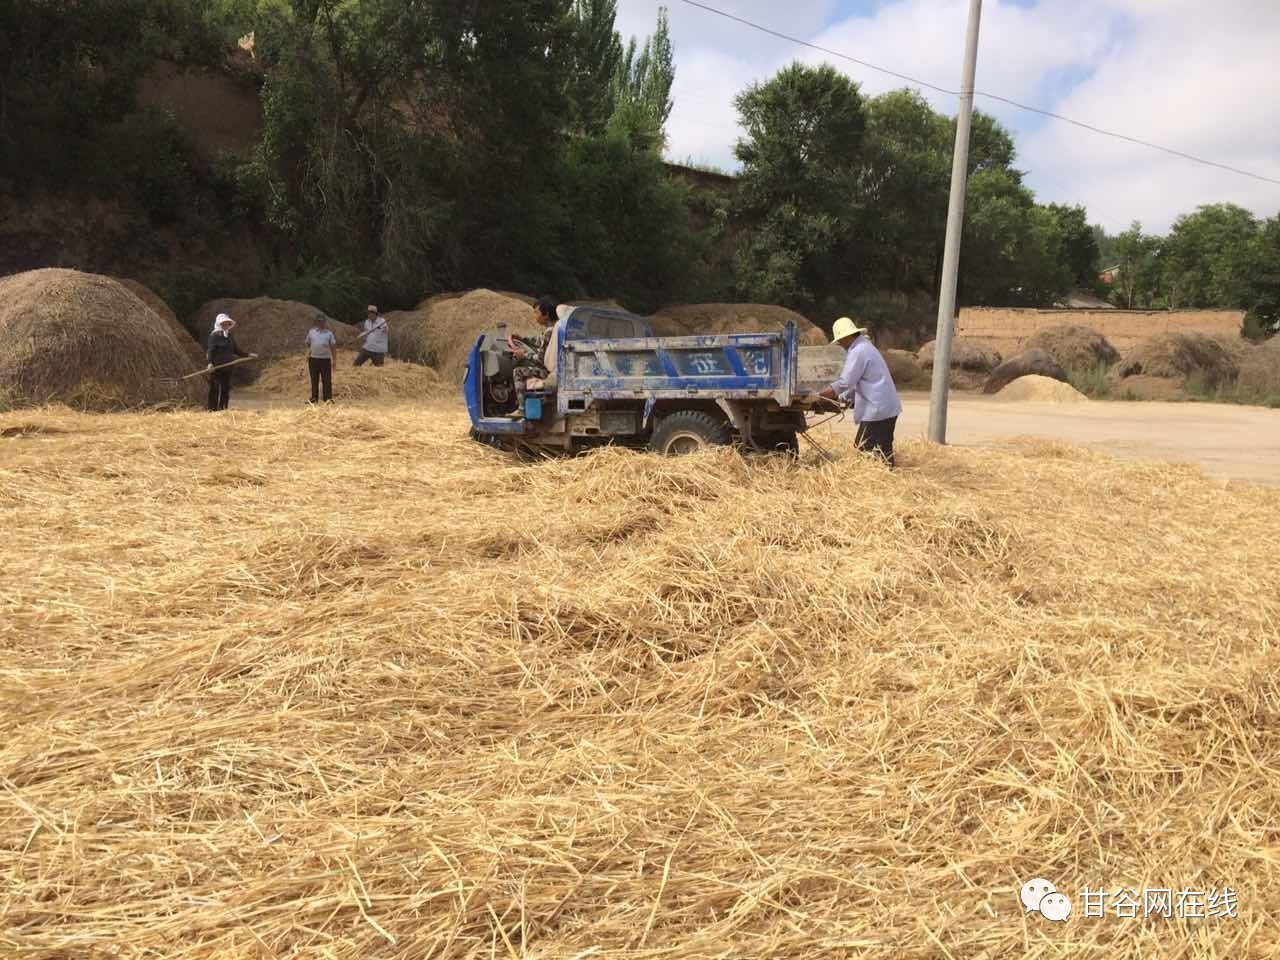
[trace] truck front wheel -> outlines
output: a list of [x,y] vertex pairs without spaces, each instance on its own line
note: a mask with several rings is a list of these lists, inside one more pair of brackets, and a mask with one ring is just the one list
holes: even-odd
[[650,442],[650,449],[662,455],[673,456],[691,453],[706,446],[727,446],[732,440],[729,425],[723,420],[705,412],[686,410],[669,414],[661,419],[654,430]]

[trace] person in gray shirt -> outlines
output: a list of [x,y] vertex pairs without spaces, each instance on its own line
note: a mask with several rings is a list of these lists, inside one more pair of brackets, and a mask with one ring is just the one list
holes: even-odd
[[327,319],[324,314],[318,312],[311,327],[307,333],[305,342],[308,349],[308,367],[310,376],[311,394],[309,403],[314,404],[320,400],[320,385],[323,381],[323,398],[325,402],[332,402],[332,372],[335,365],[337,345],[336,336],[327,326]]
[[360,335],[364,342],[355,359],[354,366],[359,367],[370,360],[375,367],[383,366],[389,346],[389,327],[387,319],[380,314],[376,305],[369,305],[363,327],[363,331]]

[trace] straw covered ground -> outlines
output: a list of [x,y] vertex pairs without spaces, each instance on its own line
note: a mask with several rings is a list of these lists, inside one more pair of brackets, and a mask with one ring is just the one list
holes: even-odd
[[[1274,545],[1280,538],[1280,491],[1207,481],[1193,468],[1123,462],[1044,442],[977,451],[902,443],[898,473],[859,458],[832,432],[833,465],[712,453],[671,461],[611,449],[580,459],[521,464],[466,439],[466,419],[451,406],[89,416],[42,410],[0,415],[0,649],[0,823],[0,952],[28,957],[363,958],[1274,957],[1280,897],[1280,665]],[[1079,894],[1086,887],[1237,889],[1237,919],[1085,919]],[[1023,913],[1016,892],[1030,877],[1048,877],[1075,900],[1065,925]]]
[[[333,375],[335,397],[340,400],[381,401],[399,400],[412,401],[456,395],[457,387],[444,381],[432,368],[388,358],[380,368],[368,363],[356,368],[349,362],[340,364]],[[255,382],[255,389],[270,396],[304,398],[309,395],[310,383],[306,357],[300,352],[298,356],[283,358],[268,366]]]

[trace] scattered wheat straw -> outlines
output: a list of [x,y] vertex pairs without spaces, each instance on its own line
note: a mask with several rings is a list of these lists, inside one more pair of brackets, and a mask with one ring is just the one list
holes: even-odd
[[[834,465],[713,453],[674,461],[609,449],[584,458],[523,465],[466,439],[466,420],[453,408],[404,407],[99,417],[41,410],[1,415],[0,734],[0,952],[35,958],[82,956],[415,958],[1270,957],[1277,952],[1280,729],[1274,543],[1280,540],[1280,492],[1207,480],[1192,468],[1120,462],[1051,443],[963,450],[904,443],[893,474],[828,434]],[[1237,887],[1239,920],[1084,920],[1053,926],[1021,911],[1016,890],[1035,875],[1062,887]]]

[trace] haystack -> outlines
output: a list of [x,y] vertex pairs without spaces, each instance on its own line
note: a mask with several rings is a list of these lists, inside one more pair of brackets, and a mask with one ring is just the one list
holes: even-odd
[[1237,361],[1238,371],[1237,383],[1244,391],[1268,397],[1280,397],[1280,349],[1270,349],[1264,344],[1250,347]]
[[1030,374],[1015,378],[996,393],[993,399],[1004,402],[1087,403],[1089,398],[1067,383],[1052,377]]
[[192,372],[205,363],[205,357],[201,346],[179,320],[174,312],[163,299],[148,287],[138,281],[128,278],[116,277],[115,280],[135,295],[158,316],[182,344],[190,362]]
[[1069,381],[1067,373],[1051,354],[1044,349],[1030,348],[1003,362],[990,374],[984,387],[984,393],[992,394],[1002,390],[1005,386],[1018,379],[1029,376],[1037,376],[1063,382]]
[[[975,341],[957,336],[952,342],[950,365],[953,370],[961,370],[984,374],[988,374],[998,366],[1002,359],[1000,353]],[[936,341],[931,340],[923,345],[916,355],[921,365],[925,370],[933,370]]]
[[478,336],[505,320],[510,333],[533,334],[538,333],[530,305],[513,295],[480,289],[459,295],[443,294],[428,298],[415,310],[388,314],[390,329],[390,349],[393,356],[406,361],[432,365],[448,383],[459,383],[465,373],[467,358]]
[[1221,345],[1231,359],[1237,366],[1259,346],[1237,334],[1212,334],[1211,338]]
[[1087,326],[1074,324],[1064,324],[1044,328],[1027,339],[1023,345],[1023,350],[1040,349],[1049,354],[1058,365],[1066,370],[1089,370],[1102,365],[1109,366],[1121,358],[1119,353],[1102,334]]
[[[219,313],[227,313],[237,322],[234,331],[234,339],[244,351],[258,354],[261,361],[234,367],[236,381],[243,383],[251,382],[273,361],[285,356],[305,357],[305,337],[319,309],[303,303],[261,297],[247,300],[221,299],[208,302],[187,322],[188,328],[202,346],[206,344],[214,320]],[[334,332],[341,350],[351,351],[359,348],[356,327],[328,318],[328,325]]]
[[882,353],[896,386],[900,388],[924,385],[928,378],[922,366],[914,354],[908,351],[893,349],[885,349]]
[[710,303],[669,306],[648,318],[656,336],[717,335],[739,333],[774,332],[782,330],[788,320],[796,324],[799,344],[816,346],[826,344],[829,339],[820,328],[798,313],[779,305]]
[[1228,382],[1236,378],[1239,371],[1227,350],[1219,341],[1205,334],[1189,332],[1161,334],[1140,343],[1126,353],[1116,370],[1117,376],[1122,379],[1138,375],[1153,376],[1183,382],[1194,376],[1201,378],[1205,385],[1212,386]]
[[[334,373],[334,393],[337,400],[417,401],[437,398],[450,393],[457,394],[431,367],[388,359],[381,368],[366,364],[358,368],[343,363]],[[264,370],[255,382],[255,389],[272,396],[303,399],[310,393],[307,367],[301,357],[286,357],[276,361]]]
[[0,397],[15,405],[61,402],[90,409],[107,409],[153,405],[180,405],[200,401],[204,383],[198,379],[174,385],[159,382],[160,378],[178,377],[200,368],[202,357],[193,357],[188,338],[178,333],[134,294],[112,278],[61,269],[41,269],[0,279]]

